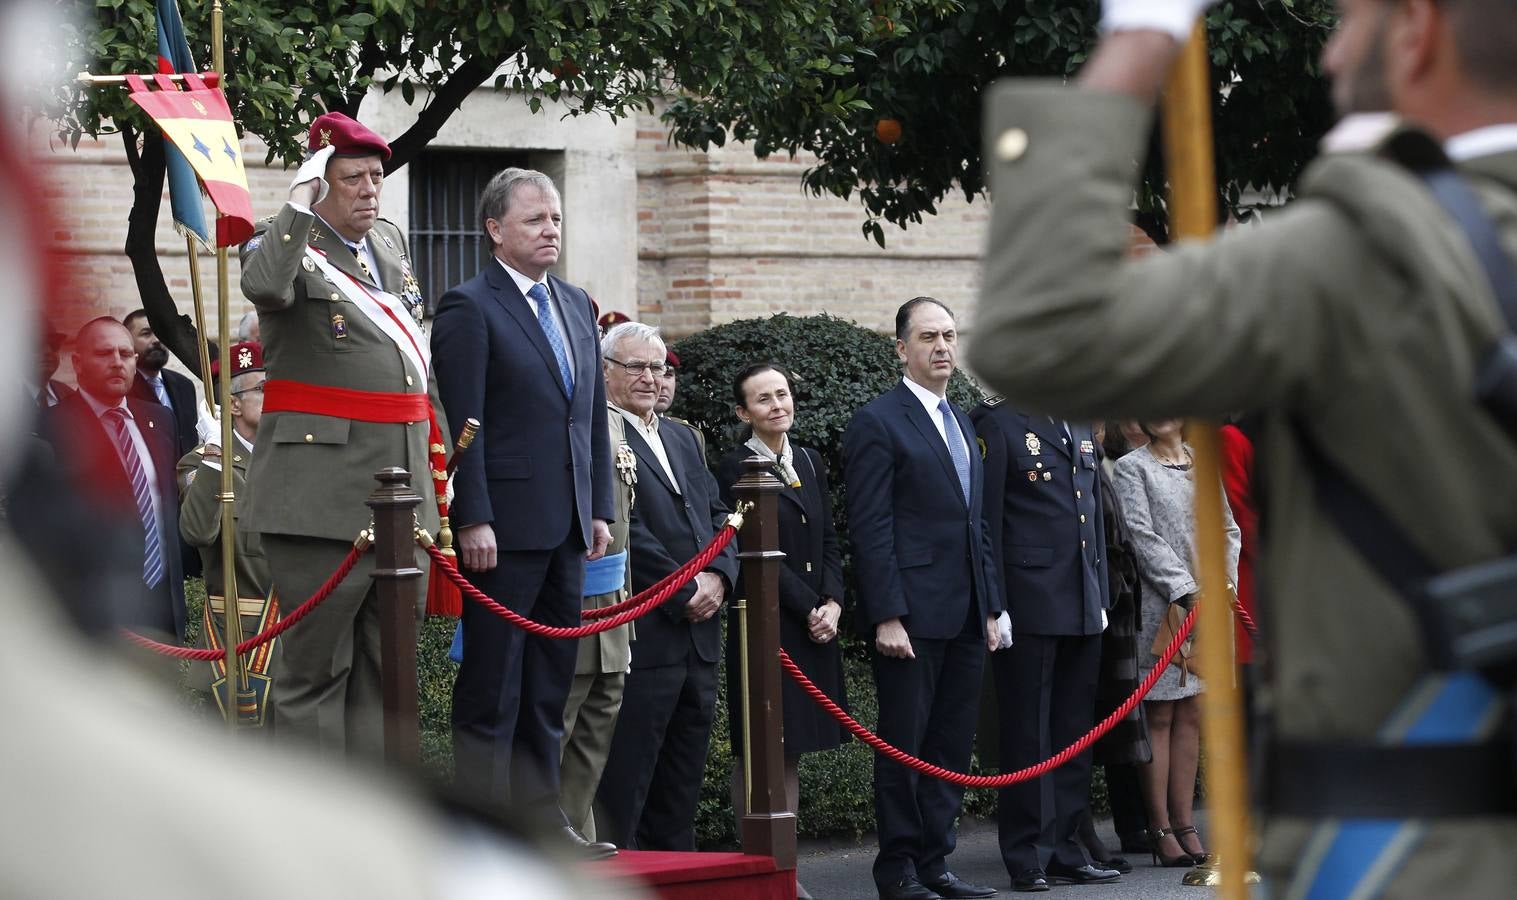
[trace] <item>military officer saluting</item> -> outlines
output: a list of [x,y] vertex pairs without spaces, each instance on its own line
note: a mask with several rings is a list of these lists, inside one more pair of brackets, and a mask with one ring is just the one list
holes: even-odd
[[[442,419],[426,336],[419,330],[423,306],[400,229],[378,215],[389,146],[379,135],[345,115],[329,112],[313,122],[309,134],[310,158],[295,176],[288,201],[274,218],[261,221],[241,251],[241,290],[258,309],[268,375],[264,390],[264,416],[248,473],[249,501],[241,525],[260,534],[276,592],[289,604],[302,603],[331,575],[371,516],[364,502],[375,487],[374,473],[389,466],[405,467],[424,501],[417,509],[421,526],[437,533],[436,478],[445,470]],[[380,752],[382,737],[378,617],[370,575],[374,554],[367,554],[336,592],[285,637],[280,677],[274,687],[274,731],[317,741],[324,752]],[[418,551],[416,565],[426,571],[428,558]]]
[[[207,590],[201,633],[202,646],[217,648],[224,646],[223,619],[225,609],[221,538],[222,506],[217,497],[220,491],[222,466],[230,464],[236,501],[234,515],[240,519],[247,503],[246,475],[263,409],[263,384],[266,378],[260,344],[253,342],[233,344],[228,355],[232,361],[230,413],[232,417],[234,446],[228,454],[213,444],[200,445],[188,453],[178,462],[178,479],[181,486],[179,529],[183,540],[200,551]],[[256,535],[239,526],[235,534],[235,574],[243,635],[251,636],[271,626],[279,618],[279,604],[269,591],[270,573]],[[263,725],[267,715],[269,690],[279,638],[243,655],[256,708],[255,721]],[[204,677],[195,679],[212,691],[224,711],[226,702],[224,661],[194,666]],[[212,376],[219,374],[220,359],[212,363]]]

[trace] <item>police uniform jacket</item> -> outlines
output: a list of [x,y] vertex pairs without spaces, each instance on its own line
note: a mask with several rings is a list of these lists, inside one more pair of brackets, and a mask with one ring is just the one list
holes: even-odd
[[[394,342],[351,303],[317,268],[304,265],[306,245],[324,252],[332,265],[372,288],[379,287],[363,272],[345,243],[314,215],[287,203],[275,217],[260,221],[241,251],[241,289],[259,310],[267,378],[362,391],[428,394],[445,438],[449,433],[432,375],[415,372]],[[351,541],[369,523],[370,511],[363,502],[377,486],[374,474],[385,467],[402,466],[411,474],[411,485],[424,499],[417,509],[421,525],[436,534],[438,519],[428,454],[429,422],[425,419],[401,425],[303,413],[264,412],[248,476],[255,488],[245,513],[250,531]],[[384,290],[396,295],[407,294],[419,302],[402,232],[391,222],[379,218],[367,236]]]
[[1070,423],[1067,435],[1063,423],[1044,415],[1028,415],[1012,408],[998,397],[979,404],[970,416],[979,435],[985,466],[985,515],[1014,633],[1052,635],[1094,635],[1102,633],[1102,611],[1111,605],[1105,573],[1105,538],[1102,526],[1098,462],[1090,426]]
[[[1427,668],[1419,629],[1407,604],[1348,544],[1320,507],[1292,425],[1303,428],[1435,565],[1450,568],[1492,559],[1517,547],[1517,447],[1475,402],[1472,384],[1478,362],[1504,328],[1485,277],[1461,233],[1418,180],[1397,164],[1364,149],[1326,154],[1304,173],[1297,201],[1254,228],[1229,230],[1213,241],[1128,260],[1128,209],[1151,113],[1129,98],[1024,81],[995,88],[986,107],[986,154],[995,196],[987,264],[969,364],[997,389],[1027,399],[1031,410],[1070,417],[1212,415],[1240,409],[1264,410],[1259,448],[1267,523],[1261,553],[1268,592],[1260,607],[1273,670],[1273,728],[1284,739],[1354,741],[1374,738]],[[1503,894],[1517,876],[1517,823],[1468,819],[1431,823],[1382,897],[1434,896],[1447,890],[1447,874],[1457,871],[1463,894]],[[1517,257],[1517,149],[1463,161],[1459,167],[1497,224],[1509,256]],[[1301,860],[1310,822],[1274,820],[1266,831],[1261,863],[1270,874],[1285,874]]]

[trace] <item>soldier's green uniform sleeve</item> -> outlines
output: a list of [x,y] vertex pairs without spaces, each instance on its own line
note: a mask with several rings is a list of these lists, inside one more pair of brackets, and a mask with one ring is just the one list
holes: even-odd
[[1301,202],[1271,215],[1264,225],[1234,227],[1218,240],[1129,259],[1131,205],[1151,113],[1129,98],[1028,80],[998,85],[987,105],[985,151],[994,197],[984,284],[967,358],[973,370],[1024,408],[1067,416],[1217,414],[1281,400],[1312,386],[1313,362],[1330,349],[1335,327],[1335,300],[1373,292],[1381,267],[1342,211],[1324,202]]
[[245,296],[261,310],[278,310],[287,308],[295,302],[295,286],[315,216],[310,211],[299,211],[287,202],[272,219],[261,220],[255,227],[255,234],[240,248],[241,288]]
[[219,540],[221,523],[220,504],[217,498],[221,480],[220,460],[208,461],[203,458],[198,447],[180,461],[181,482],[183,487],[179,517],[179,528],[181,536],[190,546],[203,547],[213,546]]

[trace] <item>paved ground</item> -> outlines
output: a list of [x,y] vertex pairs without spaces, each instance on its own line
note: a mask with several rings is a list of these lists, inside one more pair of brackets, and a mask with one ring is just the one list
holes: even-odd
[[[1213,893],[1208,889],[1182,886],[1181,878],[1187,869],[1164,869],[1151,866],[1149,857],[1128,857],[1135,870],[1114,884],[1079,887],[1058,885],[1046,894],[1015,894],[1010,891],[1010,880],[999,856],[994,822],[974,824],[960,830],[957,848],[949,861],[951,870],[967,881],[999,888],[1002,897],[1045,897],[1072,900],[1203,900]],[[870,872],[876,848],[871,835],[858,845],[802,845],[798,862],[799,880],[816,900],[872,900],[877,897]],[[1109,821],[1098,824],[1098,831],[1109,846],[1117,846]],[[1198,823],[1205,833],[1204,814],[1198,813]]]

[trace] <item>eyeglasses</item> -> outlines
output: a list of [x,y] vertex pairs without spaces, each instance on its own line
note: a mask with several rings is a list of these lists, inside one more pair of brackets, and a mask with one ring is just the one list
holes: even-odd
[[604,360],[619,366],[633,378],[639,378],[645,373],[650,373],[655,377],[660,377],[670,368],[664,363],[650,363],[641,361],[625,362],[606,356]]
[[257,385],[242,390],[230,392],[234,396],[238,396],[249,393],[264,393],[264,385],[261,383]]

